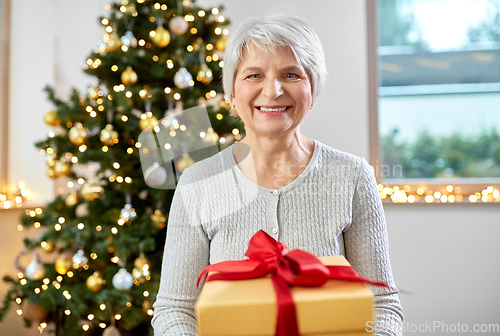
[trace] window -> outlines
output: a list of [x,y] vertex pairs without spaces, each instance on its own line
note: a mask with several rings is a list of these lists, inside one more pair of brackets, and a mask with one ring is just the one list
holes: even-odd
[[496,187],[500,182],[500,0],[377,0],[376,3],[368,0],[369,50],[371,60],[371,122],[378,126],[372,126],[372,141],[378,148],[371,149],[372,159],[382,190],[381,197],[410,201],[455,201],[465,196],[468,201],[500,201]]

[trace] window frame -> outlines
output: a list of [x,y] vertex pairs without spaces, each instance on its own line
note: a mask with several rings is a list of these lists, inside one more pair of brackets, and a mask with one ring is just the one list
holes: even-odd
[[9,109],[9,65],[10,43],[10,18],[11,0],[0,0],[1,11],[0,26],[0,50],[1,54],[0,61],[0,139],[0,188],[5,188],[8,184],[8,151],[9,121],[8,115]]
[[[379,168],[382,164],[378,118],[378,111],[379,63],[377,51],[378,44],[377,7],[377,0],[365,0],[366,16],[367,53],[368,87],[369,141],[369,162],[375,169],[375,176],[380,189],[385,188],[389,188],[393,190],[409,188],[408,195],[416,195],[417,189],[422,188],[424,191],[423,197],[427,193],[433,194],[439,192],[443,195],[463,195],[463,200],[456,199],[455,203],[496,203],[500,202],[500,197],[486,202],[479,198],[475,201],[468,196],[479,193],[482,194],[485,189],[491,186],[495,190],[500,190],[500,179],[491,178],[449,179],[445,182],[441,179],[392,179],[389,181],[384,181]],[[427,201],[421,196],[419,200],[412,202],[394,202],[389,196],[382,199],[384,203],[451,203],[448,201],[443,202],[438,198],[434,197],[433,201]],[[447,192],[446,187],[450,185],[453,186],[453,192]]]

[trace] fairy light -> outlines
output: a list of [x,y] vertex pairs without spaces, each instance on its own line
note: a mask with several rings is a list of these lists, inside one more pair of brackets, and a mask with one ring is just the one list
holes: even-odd
[[147,311],[148,315],[153,316],[154,312],[152,309],[150,309]]
[[71,311],[68,309],[63,312],[68,316],[71,314]]
[[106,309],[106,305],[103,303],[101,304],[100,304],[99,308],[104,311]]
[[22,315],[22,313],[23,313],[21,309],[17,309],[19,310],[16,310],[16,312],[18,315]]
[[92,252],[90,255],[90,256],[93,260],[97,259],[98,256],[97,255],[95,252]]
[[88,331],[89,329],[89,325],[88,324],[84,324],[83,323],[82,328],[84,331]]
[[173,97],[174,97],[175,100],[179,100],[181,97],[180,93],[175,93]]
[[128,117],[126,115],[122,115],[121,119],[123,122],[127,122],[128,121]]
[[198,13],[199,18],[200,17],[204,17],[206,13],[205,12],[204,10],[199,10]]
[[102,323],[99,323],[99,326],[103,329],[107,328],[106,327],[106,325],[103,321]]
[[26,285],[27,284],[27,280],[23,278],[23,279],[20,280],[21,285]]
[[112,234],[117,234],[118,233],[118,229],[116,227],[112,227],[111,230]]
[[190,33],[193,34],[193,35],[197,33],[197,29],[193,27],[193,28],[190,29]]
[[144,297],[148,297],[149,296],[149,292],[148,291],[144,291],[143,294]]
[[115,320],[120,320],[121,319],[121,315],[120,314],[116,314],[115,316]]
[[98,231],[98,232],[102,230],[102,226],[98,225],[96,227],[96,231]]
[[34,289],[34,292],[37,294],[39,294],[41,290],[40,291],[40,287],[39,289],[38,287]]
[[61,226],[60,224],[55,224],[54,228],[56,231],[60,231],[62,227]]
[[219,13],[219,12],[218,8],[214,8],[216,7],[212,8],[211,14],[212,13],[214,15],[218,15]]
[[77,226],[78,229],[81,230],[84,228],[84,223],[79,223]]
[[87,317],[89,321],[90,319],[90,321],[94,319],[94,315],[93,314],[89,314]]

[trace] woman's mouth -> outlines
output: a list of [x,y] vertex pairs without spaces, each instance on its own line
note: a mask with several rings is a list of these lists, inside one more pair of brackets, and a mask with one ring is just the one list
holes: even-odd
[[287,111],[291,106],[280,106],[270,107],[260,106],[256,106],[256,109],[265,114],[281,114]]

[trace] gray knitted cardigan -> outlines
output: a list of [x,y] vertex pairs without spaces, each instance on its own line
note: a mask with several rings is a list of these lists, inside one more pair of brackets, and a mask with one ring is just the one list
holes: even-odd
[[[155,310],[152,322],[156,336],[196,335],[197,328],[194,313],[194,305],[200,291],[196,286],[196,279],[206,265],[228,260],[243,260],[250,239],[260,228],[291,249],[301,249],[318,256],[344,255],[359,274],[372,280],[386,283],[395,288],[389,258],[387,233],[384,213],[373,170],[365,159],[340,151],[314,140],[315,144],[312,158],[303,172],[289,184],[278,190],[268,189],[253,182],[238,168],[232,153],[234,143],[212,157],[198,162],[186,169],[181,176],[171,204],[161,276],[161,282],[154,306]],[[379,287],[371,287],[375,295],[376,335],[399,335],[398,327],[403,323],[402,310],[397,293]]]

